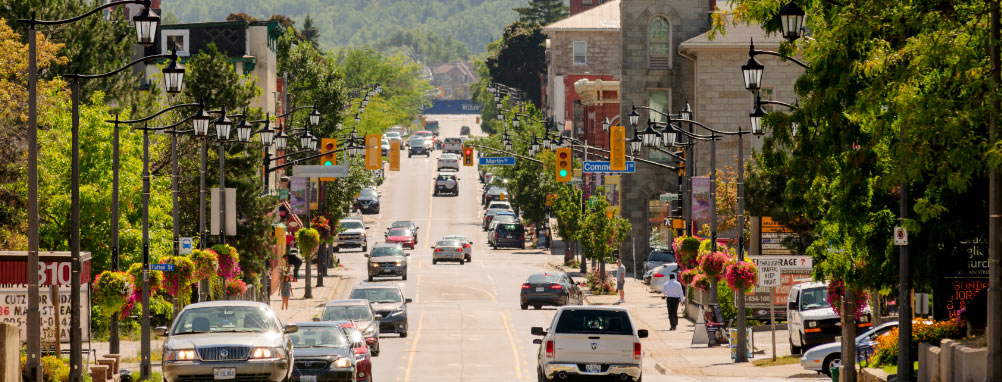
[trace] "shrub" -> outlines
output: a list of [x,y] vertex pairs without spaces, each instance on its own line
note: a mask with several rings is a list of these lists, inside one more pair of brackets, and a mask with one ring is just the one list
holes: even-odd
[[[941,321],[933,323],[923,320],[914,320],[912,326],[912,335],[911,350],[912,354],[917,354],[918,343],[928,343],[938,347],[943,339],[958,339],[964,336],[964,325],[954,320]],[[898,329],[896,326],[876,339],[877,344],[874,352],[869,361],[876,366],[896,364],[898,355],[899,345],[898,341],[899,335]]]
[[59,358],[55,356],[43,356],[40,361],[42,369],[43,379],[44,382],[63,382],[68,381],[69,366]]
[[216,275],[219,267],[218,253],[215,251],[210,249],[206,250],[195,249],[190,256],[190,258],[194,266],[193,273],[194,280],[202,280]]
[[611,279],[602,280],[598,271],[596,270],[588,273],[586,277],[586,285],[591,292],[596,295],[611,294],[615,291],[614,286],[611,281]]
[[95,279],[92,287],[94,292],[94,301],[102,308],[101,313],[108,317],[117,312],[121,311],[129,298],[133,293],[133,287],[134,279],[129,273],[120,271],[104,271],[98,275]]

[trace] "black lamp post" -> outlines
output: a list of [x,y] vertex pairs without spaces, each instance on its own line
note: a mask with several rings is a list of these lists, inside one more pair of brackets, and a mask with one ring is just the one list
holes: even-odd
[[[219,218],[218,231],[220,244],[225,244],[226,224],[226,209],[225,186],[225,142],[229,140],[230,132],[233,124],[226,114],[226,110],[223,106],[221,115],[213,122],[216,131],[217,145],[217,152],[219,163],[218,173],[219,179]],[[222,284],[225,286],[225,279]]]
[[609,118],[607,117],[605,117],[602,122],[602,128],[604,132],[609,132],[611,126],[611,122]]
[[745,88],[750,91],[756,92],[760,89],[762,73],[763,73],[764,67],[761,63],[756,60],[752,54],[744,65],[741,66]]
[[792,42],[800,37],[806,12],[794,2],[790,2],[780,8],[779,12],[784,38]]

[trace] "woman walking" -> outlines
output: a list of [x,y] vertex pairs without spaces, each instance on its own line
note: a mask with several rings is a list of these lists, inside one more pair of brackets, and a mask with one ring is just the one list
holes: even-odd
[[283,277],[280,289],[281,293],[282,301],[282,305],[281,310],[288,310],[289,300],[292,296],[292,287],[291,283],[292,279],[291,275],[287,274]]

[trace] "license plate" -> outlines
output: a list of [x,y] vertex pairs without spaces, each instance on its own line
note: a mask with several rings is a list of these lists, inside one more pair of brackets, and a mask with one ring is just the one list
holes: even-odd
[[236,368],[213,368],[213,375],[215,380],[224,380],[235,379],[236,375]]
[[542,287],[537,287],[536,290],[536,292],[543,292],[544,290],[544,288]]
[[313,375],[303,375],[302,377],[301,375],[299,381],[302,382],[315,382],[317,381],[317,377]]
[[510,239],[514,237],[511,235],[508,235],[504,236],[508,239]]
[[596,373],[601,372],[601,365],[597,364],[586,364],[586,372],[592,373]]

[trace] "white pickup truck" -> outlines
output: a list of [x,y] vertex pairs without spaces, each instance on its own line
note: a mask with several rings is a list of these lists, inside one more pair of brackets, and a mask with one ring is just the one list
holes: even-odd
[[565,380],[577,377],[612,377],[622,381],[641,382],[643,356],[640,339],[648,337],[648,331],[644,329],[636,330],[628,310],[622,307],[596,306],[565,306],[558,309],[548,331],[539,326],[531,328],[532,334],[544,337],[533,342],[540,345],[537,372],[539,381]]

